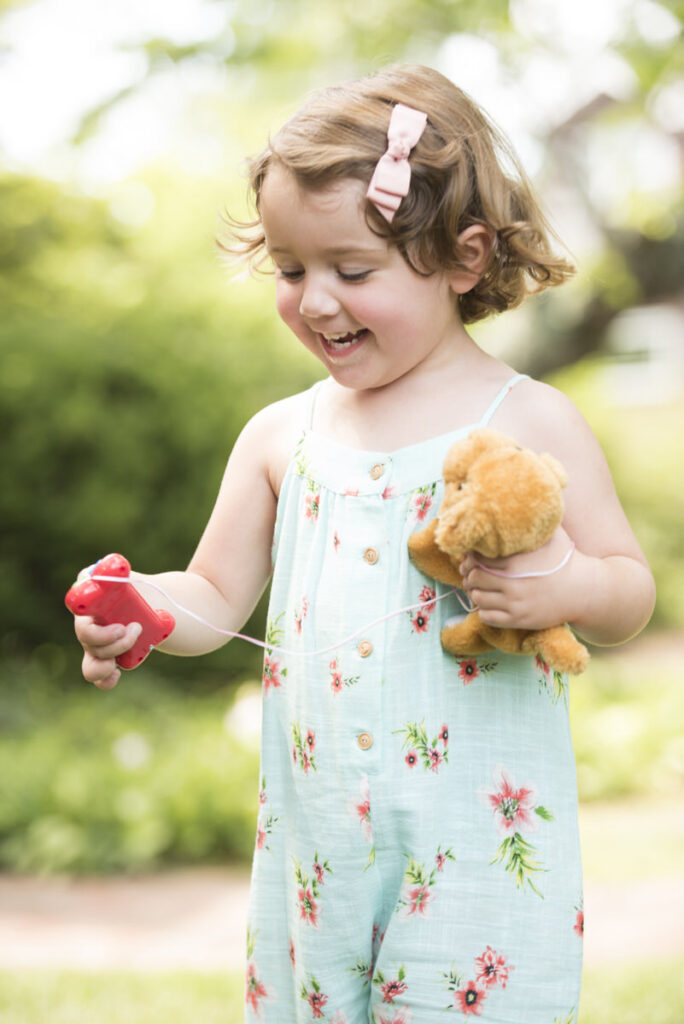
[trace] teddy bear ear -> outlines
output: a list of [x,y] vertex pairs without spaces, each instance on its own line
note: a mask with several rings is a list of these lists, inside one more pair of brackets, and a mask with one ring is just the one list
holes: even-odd
[[500,447],[502,440],[506,440],[509,445],[510,441],[498,432],[487,428],[476,428],[463,440],[455,442],[448,451],[443,466],[443,473],[445,481],[449,482],[465,478],[470,467],[482,454],[491,449]]
[[567,487],[568,479],[566,471],[562,464],[554,457],[548,453],[542,453],[539,457],[542,462],[553,472],[562,488]]

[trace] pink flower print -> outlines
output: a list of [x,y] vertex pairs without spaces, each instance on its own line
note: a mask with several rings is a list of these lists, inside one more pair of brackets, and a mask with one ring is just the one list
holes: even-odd
[[313,1011],[313,1019],[323,1019],[323,1014],[322,1010],[328,1000],[328,996],[319,992],[310,992],[307,997],[307,1000]]
[[253,1011],[259,1020],[263,1019],[263,1009],[261,1002],[269,999],[271,994],[269,989],[258,977],[258,969],[254,960],[250,959],[247,964],[246,969],[245,1002]]
[[333,544],[334,550],[336,553],[339,549],[341,542],[338,532],[335,529],[333,536]]
[[315,521],[318,517],[320,509],[320,491],[317,490],[317,484],[312,487],[310,483],[310,490],[305,497],[305,509],[306,517]]
[[427,632],[429,624],[429,616],[421,610],[418,610],[411,620],[415,632]]
[[549,822],[554,820],[553,814],[541,804],[536,804],[536,788],[530,785],[517,788],[503,766],[496,766],[494,773],[494,792],[483,786],[478,791],[478,796],[483,803],[493,809],[497,831],[503,837],[496,854],[490,863],[502,863],[508,873],[512,875],[518,888],[524,888],[527,884],[538,896],[544,897],[534,882],[532,876],[545,870],[537,859],[537,852],[521,832],[534,832],[539,828],[540,820]]
[[538,653],[535,658],[536,667],[546,675],[550,675],[550,667]]
[[316,861],[313,865],[313,869],[317,879],[320,884],[324,884],[325,871],[323,866],[320,862]]
[[435,860],[436,866],[438,871],[442,872],[447,859],[444,853],[443,854],[440,849],[436,855]]
[[475,960],[476,976],[476,981],[487,989],[500,985],[505,989],[510,969],[506,964],[505,958],[487,945],[485,952]]
[[573,929],[580,938],[584,938],[584,912],[581,906],[576,909],[576,917],[574,927]]
[[289,955],[293,971],[296,966],[296,953],[294,941],[291,937],[289,943]]
[[309,606],[306,596],[301,599],[301,604],[299,608],[295,610],[294,616],[295,620],[295,627],[298,633],[301,634],[303,621],[307,614]]
[[368,777],[364,774],[361,778],[359,794],[360,799],[355,804],[355,813],[358,818],[364,839],[368,842],[372,842],[371,816],[370,793]]
[[302,737],[302,730],[300,724],[296,722],[292,722],[291,727],[294,746],[293,747],[293,760],[295,765],[299,764],[305,774],[308,774],[310,769],[316,770],[316,765],[314,755],[314,751],[316,743],[315,734],[312,729],[307,729],[305,738]]
[[359,680],[359,676],[343,676],[342,671],[336,658],[329,663],[330,672],[331,670],[330,685],[334,694],[340,693],[346,687],[350,687],[356,684]]
[[393,498],[395,495],[395,488],[388,485],[383,491],[381,496],[383,500],[387,500]]
[[386,1011],[380,1010],[376,1011],[376,1018],[377,1024],[412,1024],[413,1017],[412,1012],[408,1007],[403,1007]]
[[359,488],[354,488],[349,487],[343,492],[345,496],[359,496]]
[[301,888],[298,891],[298,895],[300,914],[300,919],[317,928],[319,911],[318,905],[315,900],[312,890],[309,886],[307,889]]
[[432,484],[415,491],[412,502],[412,510],[415,517],[418,521],[424,521],[433,504],[433,500],[436,489],[436,485]]
[[335,692],[339,692],[344,688],[344,683],[341,672],[338,668],[337,660],[331,661],[329,666],[331,671],[331,689]]
[[414,767],[419,756],[425,769],[437,773],[442,765],[448,762],[448,748],[445,742],[443,751],[438,750],[438,744],[444,733],[447,728],[444,723],[441,727],[441,731],[428,740],[428,736],[424,723],[410,722],[402,729],[394,731],[404,735],[402,747],[408,750],[405,760],[409,767]]
[[259,823],[257,827],[257,839],[256,846],[258,850],[263,849],[266,841],[266,833],[260,823]]
[[436,747],[430,747],[428,750],[428,756],[431,762],[430,770],[437,773],[444,759],[442,754]]
[[412,916],[416,914],[420,916],[427,916],[426,912],[429,905],[434,898],[427,884],[421,884],[408,889],[407,896],[407,903],[408,907],[407,916]]
[[440,731],[439,738],[443,743],[445,747],[448,745],[448,737],[449,739],[448,727],[446,724],[442,724]]
[[478,662],[474,659],[469,659],[460,662],[459,670],[458,674],[464,685],[468,685],[476,679],[479,674]]
[[425,585],[421,591],[419,599],[421,603],[425,603],[424,611],[428,614],[431,614],[435,608],[435,601],[436,593],[435,589]]
[[478,984],[474,981],[468,981],[464,986],[456,991],[454,997],[455,1006],[466,1016],[471,1015],[479,1015],[482,1013],[483,1003],[486,997],[486,989]]
[[281,663],[280,659],[273,657],[272,654],[266,653],[264,660],[264,664],[262,680],[265,691],[268,691],[270,687],[278,688],[282,686],[284,674],[281,669]]
[[323,1010],[328,1001],[328,996],[322,992],[319,983],[313,975],[309,975],[309,986],[302,982],[301,991],[301,998],[307,1001],[313,1012],[313,1020],[320,1019],[324,1019],[324,1015]]
[[383,983],[380,987],[383,999],[383,1003],[393,1003],[396,997],[404,993],[407,989],[407,983],[397,978]]
[[500,835],[507,836],[517,831],[536,832],[539,827],[539,818],[535,813],[537,793],[535,786],[529,785],[517,788],[503,766],[497,766],[494,773],[495,792],[488,791],[483,787],[480,792],[494,810],[497,829]]

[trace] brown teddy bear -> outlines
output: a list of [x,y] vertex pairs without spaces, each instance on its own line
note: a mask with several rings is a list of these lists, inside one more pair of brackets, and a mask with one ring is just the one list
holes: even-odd
[[[535,550],[548,541],[563,519],[562,488],[566,486],[567,477],[561,464],[548,454],[537,454],[521,447],[510,438],[494,430],[481,428],[451,447],[444,462],[445,492],[438,514],[426,528],[413,534],[408,543],[410,557],[420,571],[440,582],[460,588],[463,581],[457,569],[467,551],[474,551],[491,558],[505,557],[516,553]],[[463,620],[442,628],[441,639],[444,650],[459,657],[478,655],[494,648],[506,653],[537,654],[557,671],[577,674],[583,671],[589,660],[588,651],[574,636],[566,624],[535,631],[495,627],[482,623],[476,610]]]

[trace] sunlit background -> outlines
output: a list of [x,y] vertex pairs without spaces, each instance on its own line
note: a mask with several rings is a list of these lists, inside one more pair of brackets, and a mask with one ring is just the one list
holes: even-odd
[[[235,278],[219,260],[215,243],[223,211],[246,213],[244,163],[311,90],[400,59],[436,66],[474,96],[512,139],[579,271],[573,283],[476,328],[477,341],[517,367],[562,386],[581,408],[604,445],[625,508],[656,573],[659,595],[655,618],[643,638],[617,652],[595,652],[590,671],[570,687],[589,884],[649,885],[681,877],[684,849],[684,703],[680,667],[684,654],[684,481],[684,345],[682,189],[684,94],[681,6],[678,0],[347,0],[117,0],[0,0],[0,501],[1,707],[0,868],[20,876],[80,876],[219,864],[247,869],[253,843],[258,782],[259,653],[239,642],[200,661],[155,657],[108,695],[80,683],[79,658],[61,598],[78,570],[108,551],[120,550],[143,572],[185,565],[211,508],[228,451],[246,419],[266,403],[309,385],[320,369],[275,320],[271,282]],[[609,982],[592,974],[579,1024],[681,1023],[684,995],[671,979],[684,977],[683,949],[673,947],[658,973],[653,963],[614,965]],[[19,1000],[21,1024],[34,1024],[30,1006],[6,973],[0,983]],[[68,1020],[80,1021],[79,996],[66,994]],[[263,604],[247,627],[256,636],[263,630]],[[640,1003],[635,978],[651,978]],[[129,1019],[147,1021],[141,1004]]]

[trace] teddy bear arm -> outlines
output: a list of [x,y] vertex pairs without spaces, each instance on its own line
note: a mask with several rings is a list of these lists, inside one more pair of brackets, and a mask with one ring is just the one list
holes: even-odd
[[484,653],[492,649],[492,645],[484,638],[482,624],[477,612],[471,612],[463,620],[452,623],[447,622],[441,632],[440,637],[443,649],[448,653],[458,657],[469,657]]
[[585,670],[589,660],[589,654],[586,647],[578,641],[569,628],[563,624],[546,629],[529,633],[524,639],[522,647],[525,652],[539,654],[544,661],[553,668],[561,672],[576,675]]
[[414,565],[423,573],[433,579],[451,586],[460,587],[462,583],[462,577],[448,555],[441,550],[436,544],[435,535],[438,519],[433,519],[423,530],[415,532],[409,537],[408,546],[410,558]]

